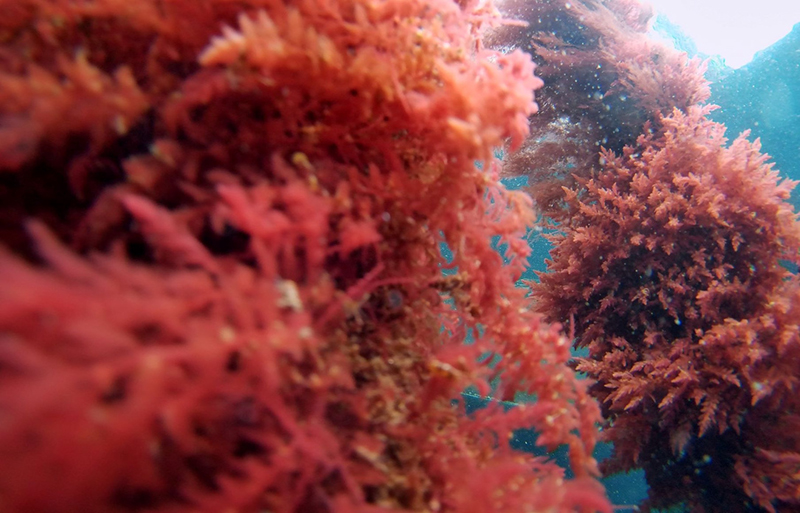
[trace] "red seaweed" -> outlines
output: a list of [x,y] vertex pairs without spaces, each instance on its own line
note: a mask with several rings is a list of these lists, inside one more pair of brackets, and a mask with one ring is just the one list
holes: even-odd
[[[599,410],[569,367],[568,339],[531,310],[525,290],[516,286],[529,252],[524,233],[535,217],[529,197],[501,186],[494,147],[521,145],[537,107],[532,92],[542,85],[528,56],[520,51],[500,54],[482,47],[482,29],[501,21],[487,3],[418,0],[92,1],[8,0],[0,3],[0,280],[0,509],[7,511],[529,511],[609,511],[592,456]],[[496,376],[503,382],[495,397],[538,395],[542,401],[507,412],[496,406],[469,417],[453,403],[470,384],[487,395]],[[574,480],[552,462],[510,450],[508,438],[519,427],[535,427],[548,448],[569,444]],[[491,245],[495,235],[508,245],[503,258]],[[445,265],[440,245],[451,247],[454,260]],[[466,332],[479,334],[473,344],[464,344]]]
[[554,247],[548,269],[533,287],[539,310],[553,320],[572,319],[576,346],[588,348],[588,357],[576,360],[576,369],[595,380],[590,393],[600,401],[606,421],[602,438],[614,444],[612,457],[600,464],[605,474],[644,468],[650,489],[646,507],[662,508],[683,503],[695,511],[789,511],[798,507],[800,440],[797,435],[800,418],[796,390],[800,357],[800,280],[785,265],[800,261],[800,222],[788,199],[795,182],[780,179],[758,146],[742,135],[727,146],[723,126],[705,118],[711,108],[695,106],[662,118],[660,132],[641,136],[636,146],[626,147],[622,155],[603,151],[604,170],[582,183],[582,191],[567,191],[568,219],[552,237]]
[[527,176],[528,189],[541,213],[552,219],[564,214],[564,187],[577,188],[576,178],[587,178],[601,169],[598,159],[602,147],[619,153],[627,145],[632,145],[645,129],[660,129],[660,120],[675,108],[682,110],[708,99],[710,92],[704,76],[705,64],[650,37],[647,32],[653,12],[648,3],[635,0],[580,0],[565,2],[550,0],[531,2],[524,0],[504,0],[498,5],[506,15],[527,21],[527,25],[502,25],[487,36],[487,45],[505,50],[522,49],[530,53],[545,84],[537,94],[540,113],[530,118],[531,135],[519,149],[509,149],[503,172],[510,176]]

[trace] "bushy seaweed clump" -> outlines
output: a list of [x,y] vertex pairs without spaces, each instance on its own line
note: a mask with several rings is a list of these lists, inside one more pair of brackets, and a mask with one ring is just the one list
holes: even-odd
[[605,169],[584,183],[584,191],[568,194],[569,221],[560,225],[548,270],[534,287],[540,310],[553,319],[573,319],[577,346],[588,348],[589,355],[576,366],[596,381],[590,392],[601,401],[607,424],[603,436],[614,443],[614,455],[602,465],[608,473],[643,467],[650,486],[648,506],[661,507],[683,503],[698,511],[787,511],[798,506],[800,446],[800,408],[795,391],[800,373],[800,332],[799,319],[800,281],[780,261],[797,262],[800,254],[800,223],[788,200],[795,183],[780,179],[758,147],[741,136],[727,147],[723,127],[706,119],[710,108],[694,107],[661,119],[662,131],[644,136],[620,156],[604,151]]
[[[524,290],[514,287],[528,253],[524,227],[534,219],[529,198],[501,187],[491,152],[508,139],[516,148],[527,134],[538,80],[525,53],[498,54],[480,49],[480,29],[494,19],[489,6],[443,0],[235,1],[16,1],[0,4],[0,281],[0,509],[8,511],[482,511],[608,511],[591,456],[598,410],[566,364],[569,342],[529,310]],[[493,407],[468,418],[451,404],[468,384],[484,392],[499,373],[505,396],[520,391],[538,396],[538,403],[506,413]],[[567,481],[553,464],[512,451],[506,443],[513,428],[535,426],[547,447],[568,443],[576,479]],[[438,253],[442,242],[454,250],[448,265]],[[492,248],[492,236],[501,236],[503,257]],[[473,346],[462,343],[469,330],[479,334]]]

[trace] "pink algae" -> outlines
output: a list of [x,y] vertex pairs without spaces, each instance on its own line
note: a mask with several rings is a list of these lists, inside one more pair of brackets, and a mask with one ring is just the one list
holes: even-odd
[[[482,48],[482,30],[498,19],[488,4],[445,1],[303,0],[76,2],[18,0],[0,3],[0,280],[0,509],[7,511],[609,511],[591,454],[599,410],[567,364],[569,342],[531,310],[524,290],[515,286],[529,253],[524,231],[535,218],[529,197],[502,187],[493,148],[524,141],[539,81],[530,58],[519,50],[502,55]],[[568,443],[575,479],[567,480],[556,464],[511,450],[506,441],[518,427],[536,427],[548,448]],[[496,397],[535,394],[543,400],[505,413],[498,405],[470,417],[452,403],[469,384],[486,394],[497,375],[503,384]],[[452,275],[442,276],[441,243],[453,248]],[[508,244],[504,259],[490,244],[495,235]],[[468,330],[481,333],[474,345],[462,344]]]

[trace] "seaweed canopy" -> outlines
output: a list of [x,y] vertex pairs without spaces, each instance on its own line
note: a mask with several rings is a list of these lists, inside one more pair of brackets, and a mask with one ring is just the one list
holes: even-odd
[[[0,446],[0,508],[12,511],[504,511],[509,510],[608,511],[591,454],[599,411],[566,364],[568,341],[529,310],[524,290],[515,287],[528,253],[524,227],[534,219],[529,198],[500,186],[491,152],[507,140],[517,147],[528,132],[527,117],[537,110],[532,91],[541,85],[530,59],[520,51],[502,55],[480,49],[480,28],[494,19],[489,5],[446,1],[226,1],[58,2],[28,0],[0,3],[3,37],[0,64],[0,227]],[[496,376],[501,378],[500,398],[523,392],[539,397],[538,403],[506,413],[494,407],[467,418],[451,404],[468,384],[485,393]],[[566,480],[555,464],[511,451],[507,442],[513,428],[536,426],[543,446],[569,445],[575,480]],[[447,263],[439,252],[443,242],[454,252]],[[463,345],[468,331],[477,335],[474,345]],[[499,235],[502,255],[490,243]]]
[[528,25],[503,25],[490,33],[487,39],[488,46],[508,49],[519,48],[529,52],[539,66],[537,73],[544,78],[545,85],[537,95],[541,108],[539,115],[531,117],[531,137],[516,151],[511,151],[503,172],[513,176],[528,176],[530,192],[542,213],[555,219],[564,215],[564,187],[573,190],[581,189],[574,177],[585,179],[601,168],[597,158],[602,147],[620,153],[624,146],[633,144],[646,127],[658,130],[663,116],[668,116],[674,108],[685,111],[688,107],[705,101],[711,92],[703,75],[706,64],[649,37],[646,32],[653,13],[651,6],[637,0],[578,0],[569,2],[506,0],[498,3],[504,14],[526,20]]

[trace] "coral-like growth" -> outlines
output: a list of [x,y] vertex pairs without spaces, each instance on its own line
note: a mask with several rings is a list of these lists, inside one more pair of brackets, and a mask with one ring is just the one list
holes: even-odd
[[499,4],[506,15],[526,20],[528,26],[506,25],[492,32],[487,44],[507,49],[521,48],[533,55],[545,85],[537,96],[542,112],[531,119],[532,136],[517,152],[511,152],[503,172],[529,177],[530,191],[541,211],[551,217],[563,214],[563,186],[575,188],[574,176],[586,178],[599,168],[597,159],[601,146],[620,152],[625,145],[633,144],[647,122],[656,129],[662,116],[669,115],[674,108],[683,110],[708,98],[709,90],[703,75],[703,63],[650,38],[646,33],[653,9],[635,0],[578,0],[569,2],[507,0]]
[[567,191],[569,214],[553,238],[552,260],[535,289],[539,308],[554,320],[573,320],[577,346],[588,348],[588,357],[577,362],[577,369],[597,380],[590,390],[601,402],[606,421],[605,438],[615,443],[613,457],[603,463],[608,473],[644,467],[650,486],[649,506],[661,507],[684,502],[697,511],[782,511],[798,507],[800,444],[796,431],[800,421],[796,392],[800,375],[800,316],[798,312],[798,281],[781,263],[781,258],[797,263],[800,246],[800,223],[787,200],[794,183],[780,180],[757,144],[748,142],[743,134],[726,148],[723,126],[706,120],[709,108],[691,107],[686,114],[677,111],[661,120],[662,131],[641,136],[636,146],[627,147],[621,156],[603,151],[604,170],[583,183],[583,192]]
[[[599,410],[567,364],[569,341],[530,310],[524,290],[515,286],[529,253],[524,230],[535,218],[529,197],[500,186],[492,151],[508,140],[517,148],[528,132],[527,118],[537,110],[532,91],[542,85],[525,53],[498,54],[481,49],[480,28],[494,19],[488,5],[444,0],[92,1],[15,0],[0,2],[0,237],[4,246],[0,256],[0,508],[4,511],[273,511],[277,512],[474,511],[609,511],[591,456]],[[468,418],[452,403],[469,384],[485,393],[500,375],[499,398],[519,392],[536,395],[537,403],[507,412],[496,406]],[[548,449],[568,443],[576,479],[566,480],[556,464],[512,451],[507,440],[518,427],[535,427]],[[445,242],[454,253],[450,263],[439,252]],[[499,236],[502,255],[491,244]]]

